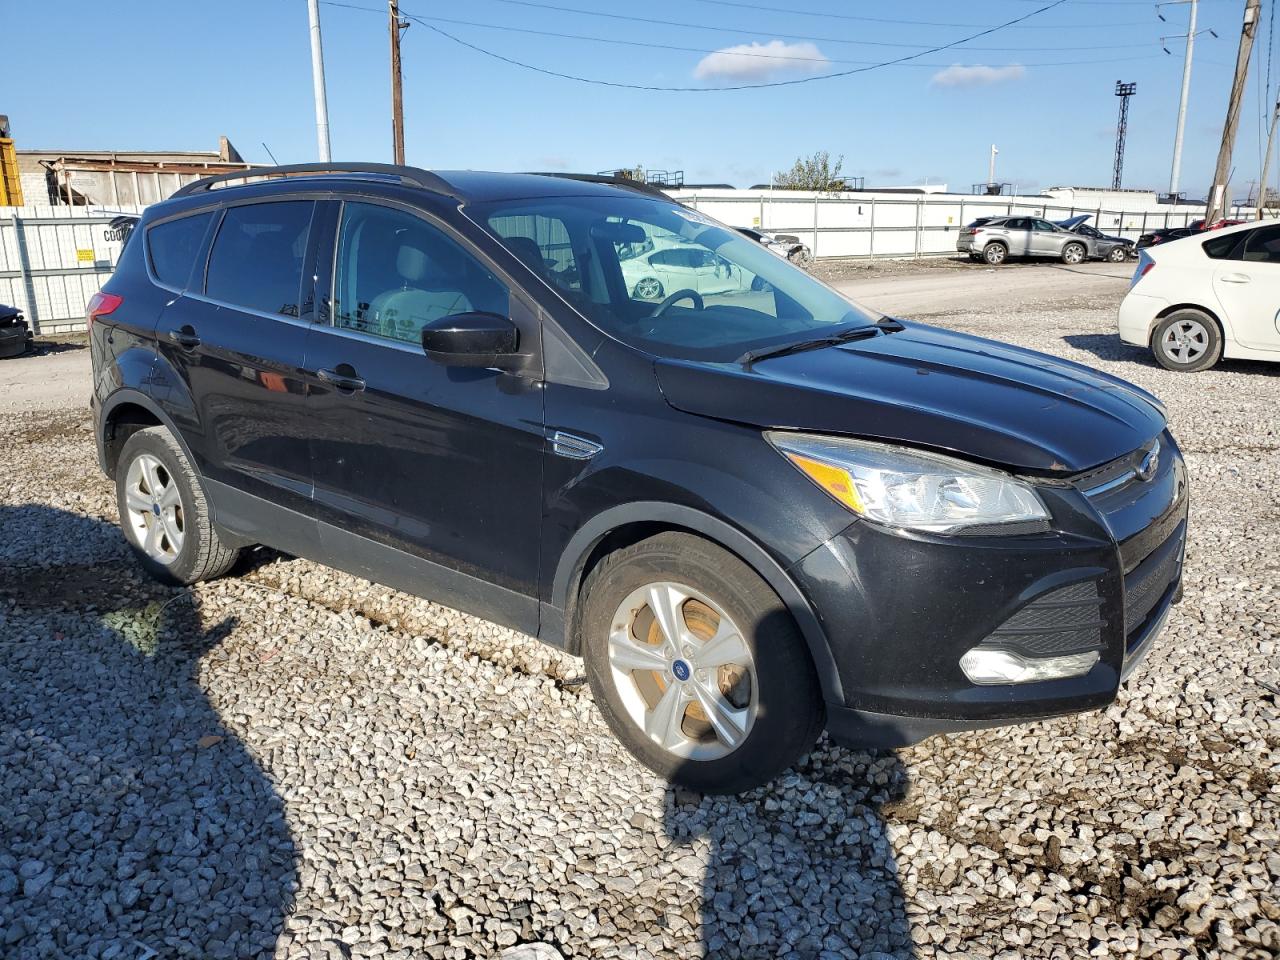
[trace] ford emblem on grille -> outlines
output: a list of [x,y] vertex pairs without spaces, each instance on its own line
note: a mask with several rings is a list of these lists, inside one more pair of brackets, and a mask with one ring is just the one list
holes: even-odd
[[1158,440],[1153,446],[1142,458],[1134,470],[1135,477],[1140,481],[1147,482],[1153,478],[1158,470],[1160,459],[1160,446]]

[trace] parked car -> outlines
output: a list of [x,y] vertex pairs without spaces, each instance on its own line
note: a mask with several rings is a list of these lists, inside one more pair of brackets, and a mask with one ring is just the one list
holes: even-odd
[[[839,743],[887,748],[937,734],[1105,707],[1151,647],[1180,591],[1187,510],[1186,471],[1159,402],[1138,388],[1071,362],[866,310],[737,232],[633,182],[319,163],[266,170],[268,181],[228,186],[234,174],[193,183],[146,211],[111,278],[89,307],[98,461],[115,483],[123,533],[145,570],[178,585],[227,574],[244,548],[263,543],[484,617],[582,655],[598,709],[621,741],[655,772],[698,791],[737,791],[769,780],[808,750],[824,727]],[[645,246],[706,254],[656,303],[623,279],[626,267]],[[726,270],[754,281],[717,296],[698,291],[723,280]]]
[[1248,221],[1233,219],[1221,219],[1207,226],[1203,218],[1189,222],[1185,227],[1166,227],[1141,235],[1136,246],[1139,250],[1175,239],[1179,239],[1196,234],[1238,225]]
[[797,236],[786,234],[769,234],[752,228],[738,227],[738,232],[761,244],[774,253],[797,264],[808,264],[812,259],[812,254],[808,246],[802,243]]
[[1079,236],[1087,243],[1089,259],[1100,259],[1115,263],[1122,262],[1135,254],[1135,242],[1122,237],[1105,235],[1087,223],[1092,215],[1078,215],[1062,221],[1057,221],[1056,225]]
[[1157,229],[1140,235],[1135,248],[1139,251],[1172,240],[1181,239],[1196,234],[1198,230],[1188,227],[1175,227]]
[[1120,307],[1118,321],[1120,337],[1124,342],[1151,348],[1156,360],[1168,370],[1194,372],[1209,369],[1222,357],[1280,361],[1280,223],[1269,221],[1221,228],[1209,235],[1199,234],[1142,251],[1131,286]]
[[976,221],[959,232],[956,247],[958,252],[965,253],[973,260],[982,260],[993,266],[1001,264],[1011,257],[1054,257],[1069,265],[1081,264],[1088,256],[1088,246],[1085,239],[1046,220],[1039,218],[1017,216],[992,218],[984,222]]
[[757,276],[732,263],[705,246],[658,234],[643,241],[647,251],[621,260],[622,275],[633,297],[639,300],[660,301],[673,291],[690,290],[702,295],[733,295],[751,291]]
[[0,303],[0,358],[7,358],[22,355],[32,346],[33,334],[19,309]]

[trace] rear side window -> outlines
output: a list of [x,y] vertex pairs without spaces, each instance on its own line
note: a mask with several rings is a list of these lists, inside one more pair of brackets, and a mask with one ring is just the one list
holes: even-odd
[[210,211],[168,221],[150,228],[147,233],[147,243],[152,270],[156,278],[166,285],[181,289],[187,286],[207,228],[213,214]]
[[290,316],[299,315],[299,294],[309,227],[313,208],[313,201],[284,201],[243,205],[227,208],[212,248],[206,279],[206,294],[213,299],[262,312]]

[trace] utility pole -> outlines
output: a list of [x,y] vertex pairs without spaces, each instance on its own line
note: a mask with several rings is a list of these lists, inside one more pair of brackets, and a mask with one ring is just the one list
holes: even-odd
[[989,170],[988,186],[995,185],[995,178],[996,158],[999,152],[997,146],[992,144],[990,149]]
[[409,25],[409,21],[401,18],[398,6],[398,0],[389,0],[389,19],[391,70],[392,122],[394,164],[403,165],[405,161],[400,45],[401,34]]
[[1244,95],[1249,63],[1259,15],[1260,0],[1246,0],[1242,30],[1234,76],[1220,149],[1206,207],[1205,224],[1210,224],[1222,218],[1227,206],[1226,190],[1241,108]]
[[308,0],[313,81],[319,159],[323,162],[331,161],[329,128],[319,11],[319,0]]
[[[1190,6],[1189,21],[1186,41],[1179,108],[1175,136],[1169,192],[1176,203],[1178,192],[1187,106],[1189,94],[1194,46],[1197,29],[1197,20],[1198,0],[1172,0],[1172,2],[1189,2]],[[1157,15],[1164,19],[1157,11]]]
[[1120,100],[1119,115],[1117,129],[1117,137],[1113,171],[1112,189],[1117,190],[1121,189],[1127,125],[1129,98],[1136,93],[1136,83],[1127,83],[1116,81],[1115,94]]
[[1257,211],[1256,215],[1259,220],[1263,219],[1267,196],[1267,187],[1272,159],[1274,143],[1278,121],[1280,121],[1280,99],[1278,99],[1273,110],[1259,188]]

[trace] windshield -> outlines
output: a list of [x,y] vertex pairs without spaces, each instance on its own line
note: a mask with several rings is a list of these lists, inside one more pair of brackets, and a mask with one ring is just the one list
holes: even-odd
[[881,315],[863,309],[739,232],[674,203],[639,197],[599,196],[541,198],[488,202],[469,207],[467,212],[601,330],[661,356],[730,362],[749,350],[830,335],[873,323]]

